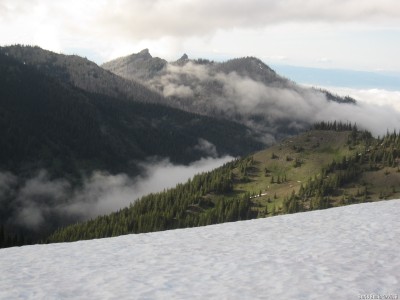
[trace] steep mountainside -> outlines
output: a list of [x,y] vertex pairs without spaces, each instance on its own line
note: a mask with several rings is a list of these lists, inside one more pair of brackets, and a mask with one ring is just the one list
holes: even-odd
[[353,125],[336,123],[318,123],[317,129],[286,140],[270,148],[245,158],[234,161],[211,172],[198,175],[186,183],[165,192],[146,196],[129,207],[107,216],[103,216],[93,220],[61,229],[54,233],[47,241],[51,242],[72,241],[128,234],[198,226],[320,209],[356,203],[375,201],[382,199],[400,198],[400,136],[395,133],[387,135],[381,139],[374,139],[369,132],[359,131]]
[[346,97],[342,98],[325,91],[303,88],[277,74],[260,60],[253,57],[240,58],[221,63],[217,63],[202,59],[192,61],[185,55],[175,62],[169,63],[162,59],[151,56],[147,49],[135,54],[106,63],[101,68],[94,63],[78,56],[58,54],[36,47],[10,46],[0,48],[0,52],[18,59],[22,63],[31,65],[50,76],[90,92],[147,103],[160,103],[187,111],[240,123],[250,128],[258,134],[262,142],[269,145],[286,136],[304,131],[314,122],[324,120],[326,117],[318,117],[317,111],[325,110],[337,111],[342,108],[328,106],[331,101],[347,104],[354,103],[353,99]]
[[302,87],[287,79],[280,76],[260,60],[253,57],[247,57],[234,59],[221,63],[214,62],[204,59],[190,60],[186,54],[172,64],[158,58],[153,58],[146,49],[141,52],[103,64],[102,67],[128,79],[136,79],[153,88],[166,97],[169,105],[189,111],[220,118],[236,121],[252,128],[262,135],[265,143],[270,144],[283,137],[303,131],[313,123],[320,120],[310,111],[329,106],[330,101],[348,104],[354,104],[355,100],[348,97],[341,98],[325,91]]
[[[47,232],[63,224],[77,220],[66,220],[63,215],[54,214],[48,208],[60,206],[68,199],[60,198],[59,189],[79,187],[83,178],[89,177],[94,171],[98,170],[114,174],[122,172],[129,175],[138,175],[140,170],[139,164],[150,157],[169,158],[172,163],[186,164],[207,156],[230,155],[239,156],[261,149],[262,145],[246,126],[226,120],[219,120],[186,112],[165,106],[134,101],[86,92],[47,74],[34,66],[23,64],[9,56],[0,53],[0,137],[0,225],[5,225],[8,232],[14,225],[14,213],[22,211],[22,204],[25,208],[27,189],[30,188],[29,204],[26,213],[31,217],[30,213],[45,207],[48,215],[39,215],[40,221],[45,220],[44,224],[38,231]],[[47,185],[43,181],[44,170],[54,185]],[[204,145],[212,147],[213,153],[209,153]],[[27,180],[34,177],[39,172],[39,176],[35,179]]]

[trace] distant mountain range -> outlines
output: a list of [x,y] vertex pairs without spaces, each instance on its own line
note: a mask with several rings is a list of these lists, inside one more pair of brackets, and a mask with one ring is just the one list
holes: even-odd
[[[57,194],[58,189],[69,189],[82,188],[82,181],[96,171],[133,176],[142,174],[141,164],[150,158],[168,158],[172,163],[188,164],[203,157],[230,155],[235,157],[246,155],[272,144],[278,139],[307,130],[315,120],[304,113],[306,109],[299,109],[294,103],[307,103],[306,107],[323,106],[332,101],[354,105],[354,99],[342,98],[325,91],[304,88],[282,77],[258,59],[253,57],[238,58],[220,64],[203,59],[190,60],[186,54],[174,63],[152,57],[147,49],[135,54],[109,62],[100,67],[87,59],[74,55],[57,54],[37,47],[15,45],[0,48],[0,139],[0,217],[6,231],[36,238],[44,235],[58,227],[78,220],[73,216],[68,216],[51,209],[70,201]],[[20,226],[16,219],[17,214],[31,218],[30,211],[42,211],[36,217],[45,225],[34,229]],[[42,182],[40,189],[32,185],[43,179],[43,173],[57,185],[50,194],[47,189],[51,188]],[[33,192],[26,201],[28,187]]]
[[[175,62],[168,62],[157,57],[152,57],[147,48],[138,53],[119,58],[103,64],[102,67],[118,75],[127,79],[141,82],[164,96],[169,105],[181,109],[214,117],[227,119],[236,121],[250,127],[265,137],[264,141],[268,144],[289,134],[295,134],[309,127],[313,121],[301,115],[297,116],[296,112],[290,113],[286,106],[292,106],[292,102],[316,101],[321,104],[325,101],[333,101],[341,103],[355,103],[355,100],[349,97],[341,97],[326,91],[302,87],[290,80],[279,75],[260,60],[254,57],[246,57],[234,59],[219,63],[203,59],[192,60],[185,54]],[[290,98],[290,103],[286,102]]]

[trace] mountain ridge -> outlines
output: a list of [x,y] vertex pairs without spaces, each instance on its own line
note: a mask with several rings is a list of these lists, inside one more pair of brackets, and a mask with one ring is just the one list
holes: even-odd
[[170,62],[164,61],[159,68],[150,70],[158,58],[147,58],[145,67],[138,63],[133,67],[127,60],[141,55],[133,54],[101,65],[120,76],[137,80],[163,95],[170,106],[189,111],[214,117],[232,120],[250,127],[264,137],[263,141],[269,145],[286,136],[304,131],[313,123],[321,120],[311,120],[295,110],[289,114],[288,111],[292,105],[287,103],[289,98],[303,106],[306,110],[310,101],[316,106],[327,106],[331,101],[343,104],[355,104],[355,100],[349,97],[340,97],[324,90],[302,87],[290,80],[281,76],[259,59],[255,57],[245,57],[232,59],[224,62],[216,62],[205,59],[190,59],[186,54],[176,61]]
[[0,50],[4,55],[13,57],[21,63],[31,65],[50,76],[58,79],[63,82],[68,83],[89,92],[102,94],[114,97],[121,97],[143,102],[164,103],[162,97],[157,93],[145,87],[139,82],[132,80],[127,80],[99,66],[93,62],[85,58],[75,55],[70,55],[58,54],[41,48],[36,46],[27,46],[16,45],[12,46],[0,47]]

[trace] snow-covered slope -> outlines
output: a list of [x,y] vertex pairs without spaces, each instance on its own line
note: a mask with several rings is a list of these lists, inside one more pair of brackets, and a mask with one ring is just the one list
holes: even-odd
[[24,298],[37,299],[254,299],[357,299],[367,294],[381,295],[400,294],[400,199],[297,214],[197,228],[126,236],[107,239],[48,245],[38,245],[0,250],[0,299]]

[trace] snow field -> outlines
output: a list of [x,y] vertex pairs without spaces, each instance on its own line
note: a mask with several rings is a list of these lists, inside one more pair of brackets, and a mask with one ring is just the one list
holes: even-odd
[[400,294],[400,200],[391,200],[269,218],[222,224],[204,227],[125,236],[105,239],[46,245],[38,245],[4,249],[0,250],[0,299],[334,299],[359,299],[360,295],[371,294],[379,295]]

